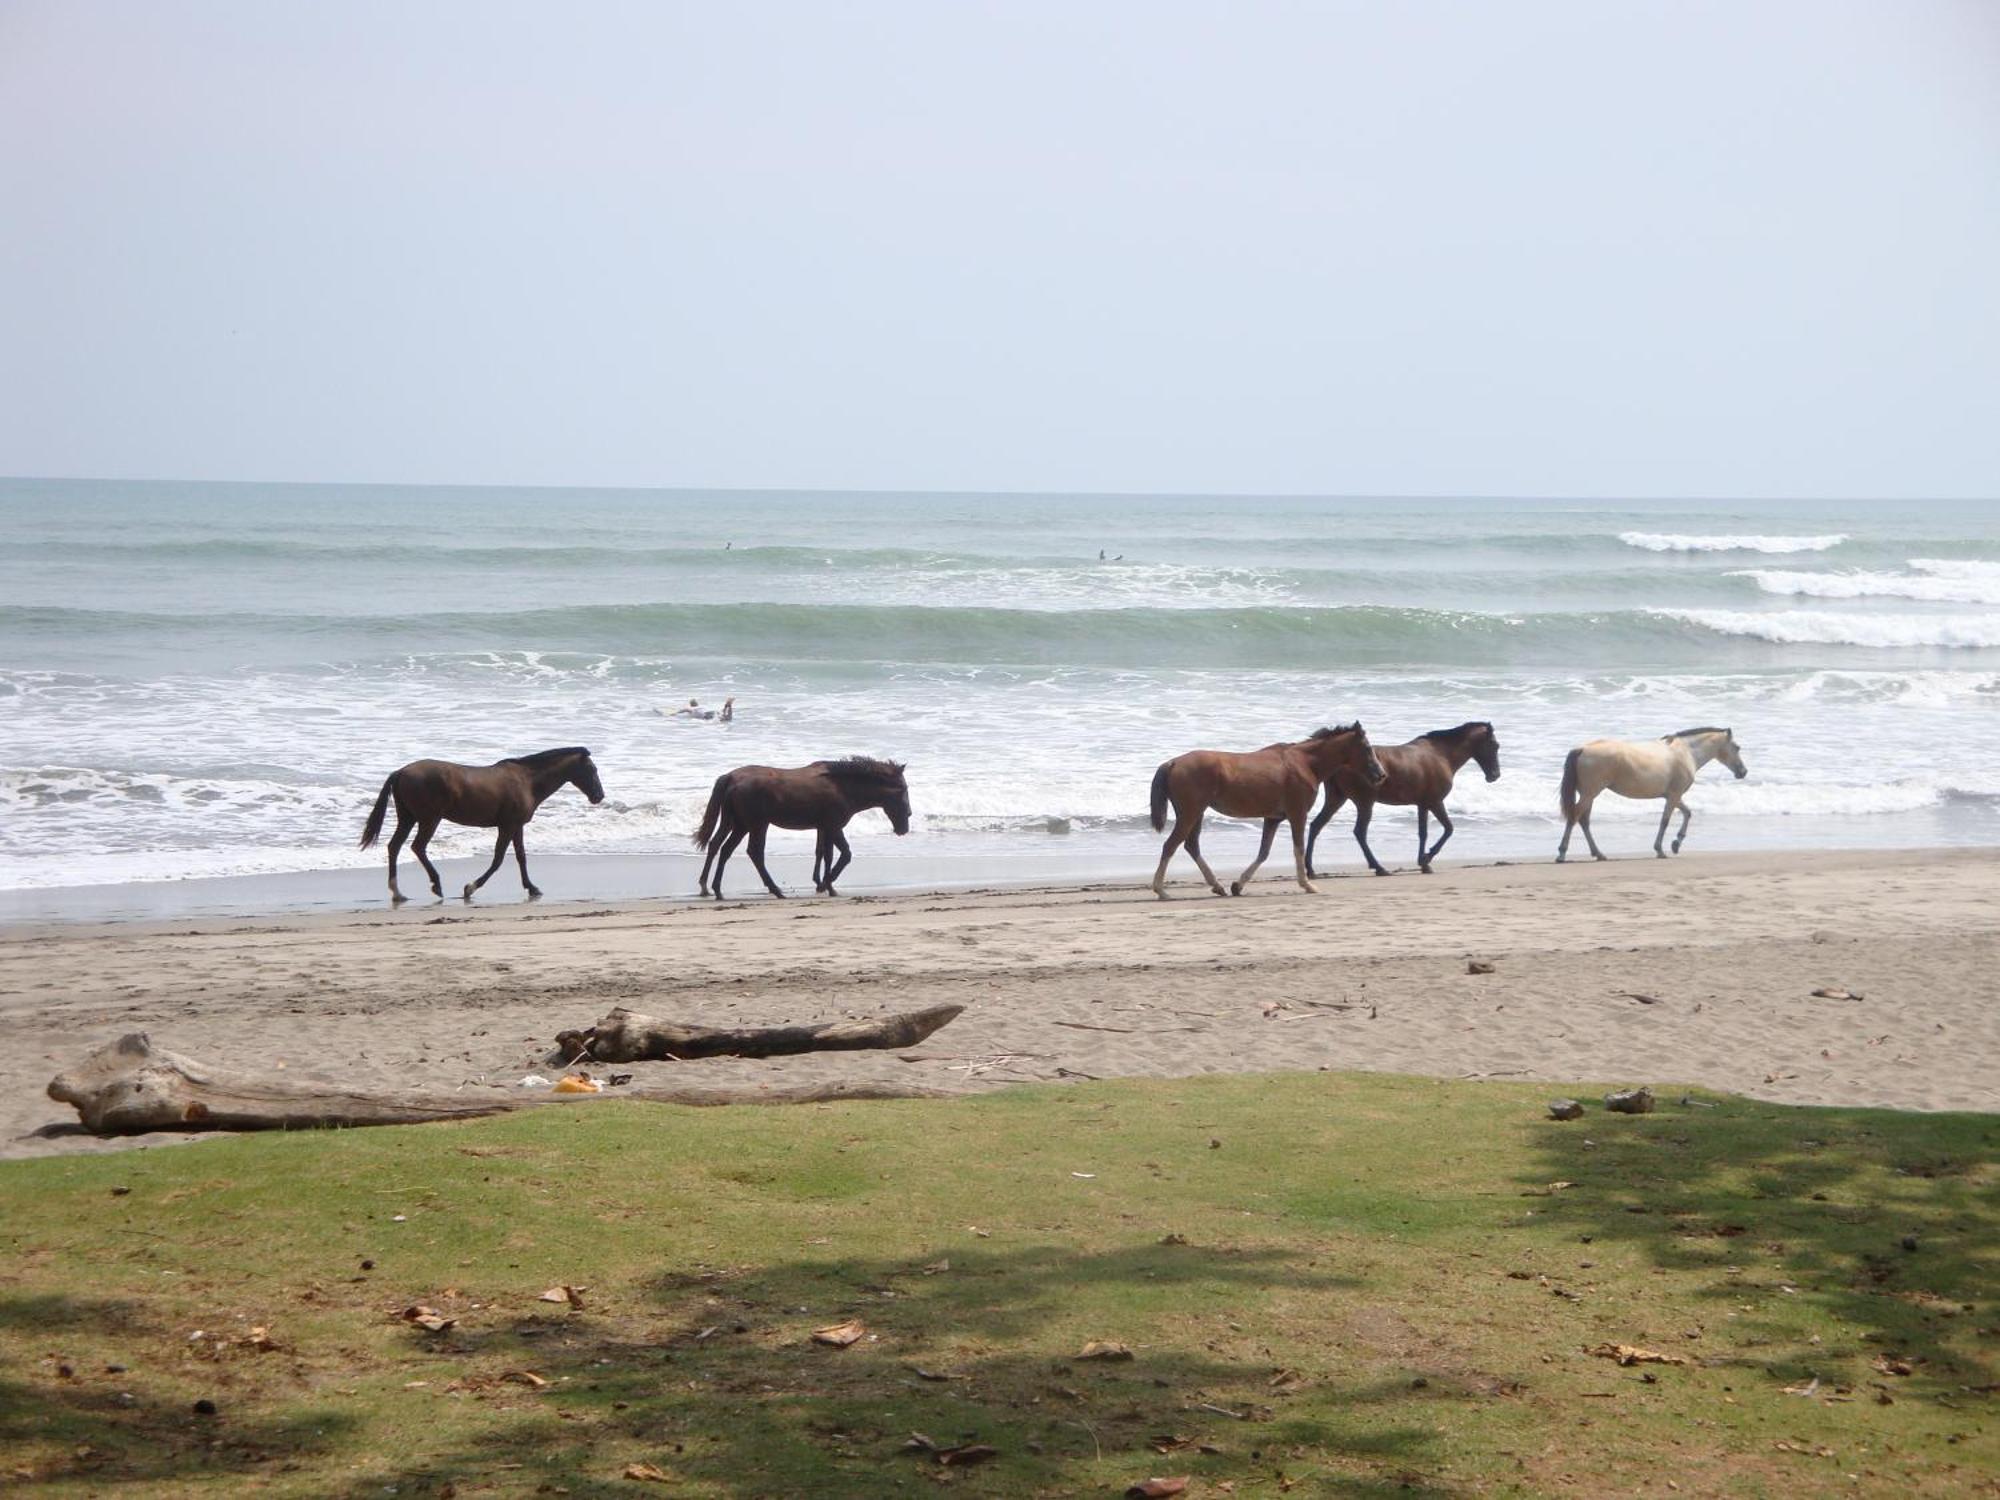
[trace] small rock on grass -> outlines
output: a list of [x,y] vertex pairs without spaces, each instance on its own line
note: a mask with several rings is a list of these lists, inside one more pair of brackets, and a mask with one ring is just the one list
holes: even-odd
[[1642,1114],[1654,1112],[1656,1102],[1649,1088],[1642,1087],[1637,1089],[1607,1094],[1604,1099],[1605,1108],[1612,1112],[1631,1114]]
[[1551,1101],[1547,1106],[1550,1119],[1561,1121],[1580,1119],[1584,1114],[1584,1108],[1578,1100],[1564,1098]]

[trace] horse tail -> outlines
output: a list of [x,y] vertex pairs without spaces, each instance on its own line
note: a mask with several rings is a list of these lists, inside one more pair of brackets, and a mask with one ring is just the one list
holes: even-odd
[[1560,793],[1561,808],[1566,818],[1574,814],[1578,801],[1578,765],[1583,749],[1579,747],[1568,752],[1564,765]]
[[733,773],[725,773],[717,778],[700,824],[692,835],[692,840],[697,848],[705,847],[714,833],[721,815],[724,798],[730,786]]
[[385,820],[386,809],[401,771],[390,773],[385,780],[364,827],[359,846],[364,849],[373,846],[378,838]]
[[1158,766],[1151,783],[1151,823],[1154,831],[1164,831],[1166,824],[1166,813],[1168,801],[1170,773],[1175,761],[1170,760]]

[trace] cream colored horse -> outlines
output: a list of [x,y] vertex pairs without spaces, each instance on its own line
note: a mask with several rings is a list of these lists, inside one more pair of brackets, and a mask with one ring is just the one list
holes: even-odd
[[1668,735],[1656,743],[1600,739],[1571,750],[1566,758],[1561,785],[1561,803],[1566,823],[1556,861],[1565,861],[1573,832],[1580,825],[1594,859],[1605,860],[1590,831],[1590,815],[1595,798],[1606,789],[1632,799],[1665,798],[1666,804],[1653,847],[1658,858],[1668,857],[1662,845],[1674,810],[1680,808],[1682,824],[1672,843],[1672,852],[1679,853],[1692,814],[1681,800],[1703,765],[1718,759],[1740,779],[1747,774],[1731,729],[1704,727]]

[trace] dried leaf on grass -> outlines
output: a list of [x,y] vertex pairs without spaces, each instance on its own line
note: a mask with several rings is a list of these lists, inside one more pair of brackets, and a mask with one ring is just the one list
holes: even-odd
[[934,1457],[939,1464],[945,1466],[967,1466],[983,1462],[999,1456],[999,1449],[986,1444],[972,1443],[943,1448],[923,1432],[913,1432],[903,1446],[903,1451],[921,1453]]
[[1190,1476],[1174,1476],[1170,1477],[1154,1477],[1135,1483],[1124,1493],[1133,1500],[1158,1500],[1182,1494],[1190,1482]]
[[533,1371],[523,1370],[503,1372],[500,1379],[506,1382],[523,1385],[533,1389],[546,1388],[550,1383],[546,1378]]
[[1881,1373],[1896,1376],[1910,1376],[1913,1372],[1913,1366],[1910,1361],[1901,1357],[1885,1353],[1877,1356],[1872,1362],[1872,1367]]
[[1131,1360],[1135,1357],[1130,1347],[1120,1342],[1107,1340],[1092,1340],[1087,1342],[1075,1357],[1080,1360],[1124,1361]]
[[585,1287],[565,1284],[549,1288],[539,1295],[537,1301],[564,1304],[576,1309],[583,1308]]
[[628,1480],[648,1482],[665,1483],[670,1482],[670,1475],[664,1470],[653,1464],[641,1462],[635,1462],[627,1465],[623,1471],[622,1477]]
[[864,1337],[867,1331],[861,1320],[850,1320],[846,1322],[814,1330],[811,1337],[814,1342],[837,1348],[849,1347]]
[[1644,1363],[1689,1366],[1695,1362],[1687,1357],[1620,1343],[1603,1343],[1590,1347],[1586,1352],[1594,1356],[1613,1359],[1621,1366],[1631,1366]]
[[399,1315],[402,1320],[431,1332],[442,1332],[455,1326],[456,1318],[443,1315],[426,1305],[413,1305],[404,1309]]

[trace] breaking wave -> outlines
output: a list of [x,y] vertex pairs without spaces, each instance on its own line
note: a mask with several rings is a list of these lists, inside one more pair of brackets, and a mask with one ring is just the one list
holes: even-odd
[[1653,552],[1719,552],[1742,551],[1777,554],[1827,551],[1850,540],[1847,533],[1798,536],[1751,534],[1699,535],[1627,531],[1619,533],[1619,540],[1625,545]]

